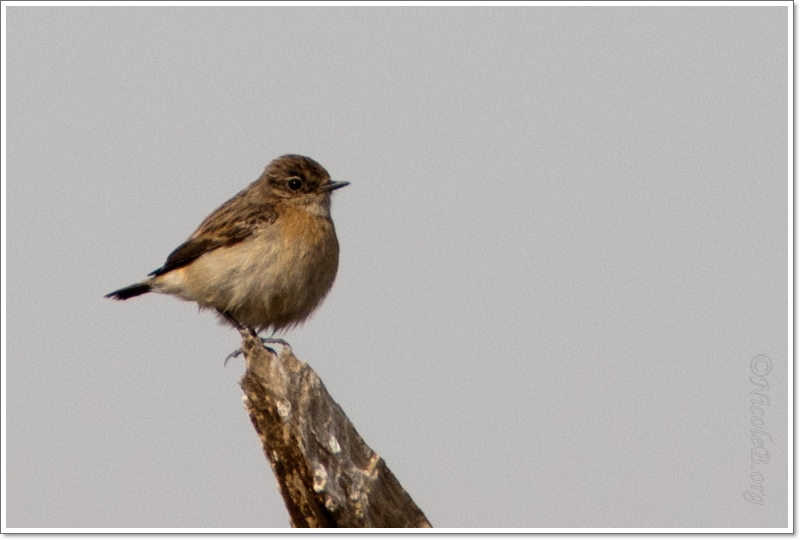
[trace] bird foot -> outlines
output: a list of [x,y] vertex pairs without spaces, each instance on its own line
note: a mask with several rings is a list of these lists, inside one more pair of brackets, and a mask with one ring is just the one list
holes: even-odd
[[265,338],[259,337],[261,342],[265,347],[269,349],[269,347],[266,347],[266,344],[279,344],[283,346],[292,349],[289,343],[282,339],[276,338]]
[[[268,346],[267,344],[278,344],[288,348],[291,350],[291,347],[289,343],[282,339],[276,338],[263,338],[251,330],[251,334],[259,340],[264,348],[266,350],[276,356],[278,356],[277,351],[273,348]],[[227,366],[228,361],[237,358],[243,354],[243,351],[240,347],[228,355],[224,361],[224,366]]]
[[267,344],[279,344],[290,349],[292,349],[288,342],[282,339],[272,337],[266,338],[259,336],[256,330],[252,328],[247,328],[252,336],[260,340],[265,349],[269,350],[274,353],[275,352],[272,348],[267,346]]
[[223,366],[226,367],[228,362],[232,359],[237,358],[243,354],[243,350],[240,348],[235,350],[231,353],[225,358]]

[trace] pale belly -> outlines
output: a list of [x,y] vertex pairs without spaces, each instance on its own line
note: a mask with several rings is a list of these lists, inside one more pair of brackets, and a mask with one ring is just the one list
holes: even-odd
[[156,278],[153,283],[155,290],[196,302],[202,307],[227,312],[241,324],[261,331],[269,328],[278,330],[292,326],[305,320],[319,304],[331,288],[337,272],[339,248],[333,227],[329,220],[315,218],[312,223],[314,234],[309,234],[309,228],[288,231],[272,227],[240,243],[204,254],[189,265]]

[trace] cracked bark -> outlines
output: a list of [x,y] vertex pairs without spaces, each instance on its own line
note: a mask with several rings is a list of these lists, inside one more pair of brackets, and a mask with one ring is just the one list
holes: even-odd
[[430,527],[428,520],[395,478],[381,457],[366,445],[340,407],[333,401],[319,377],[308,365],[295,357],[289,347],[281,347],[277,356],[265,350],[259,340],[242,331],[242,350],[245,356],[247,368],[240,384],[245,393],[243,400],[277,480],[293,527]]

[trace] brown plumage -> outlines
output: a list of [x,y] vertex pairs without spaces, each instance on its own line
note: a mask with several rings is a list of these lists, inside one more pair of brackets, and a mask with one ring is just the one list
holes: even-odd
[[346,186],[348,182],[332,182],[326,170],[312,159],[297,155],[285,155],[274,160],[267,167],[261,177],[209,215],[189,238],[171,253],[162,267],[150,273],[148,279],[108,294],[109,298],[123,300],[149,292],[158,292],[197,302],[201,308],[214,308],[228,322],[258,331],[286,329],[304,321],[322,301],[333,284],[338,266],[339,247],[330,213],[330,195],[333,190]]

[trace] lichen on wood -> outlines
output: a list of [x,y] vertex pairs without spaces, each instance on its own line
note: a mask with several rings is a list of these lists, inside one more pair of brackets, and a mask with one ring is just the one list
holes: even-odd
[[382,458],[366,445],[341,408],[331,397],[317,374],[304,362],[296,358],[289,346],[282,346],[276,355],[266,349],[258,338],[243,330],[242,350],[246,359],[247,369],[241,381],[246,409],[261,440],[263,449],[275,475],[294,527],[431,527],[429,522],[391,472]]

